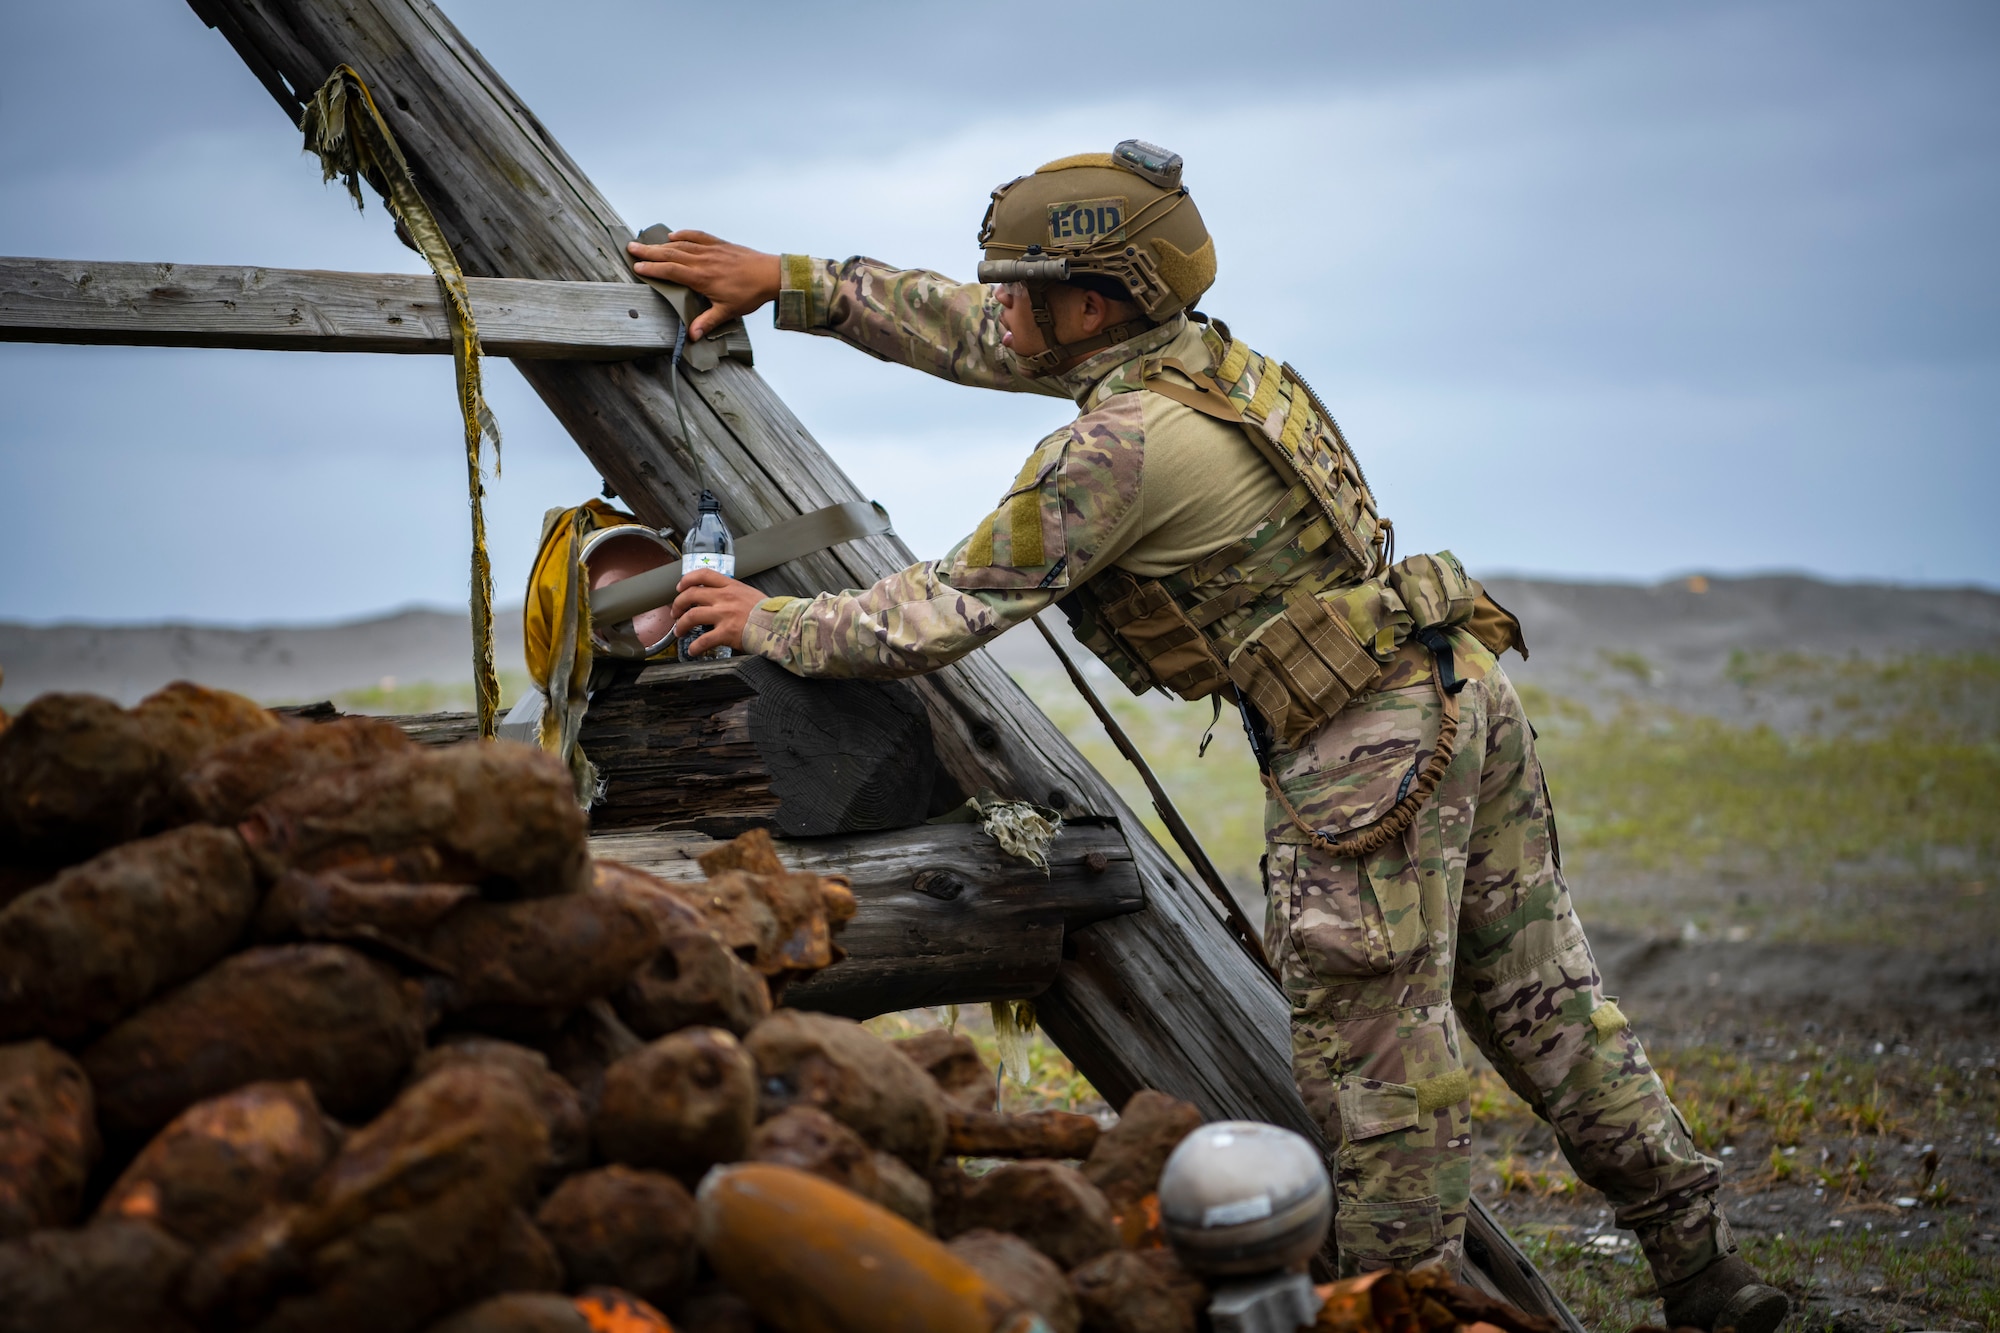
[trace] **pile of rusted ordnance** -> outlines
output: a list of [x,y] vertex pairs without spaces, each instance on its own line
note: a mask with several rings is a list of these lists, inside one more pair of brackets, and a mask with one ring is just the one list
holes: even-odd
[[[390,723],[355,717],[319,726],[283,719],[235,695],[176,684],[129,710],[88,695],[44,695],[0,734],[0,1331],[329,1330],[685,1330],[1195,1330],[1209,1295],[1163,1239],[1156,1186],[1168,1154],[1202,1119],[1191,1105],[1141,1092],[1108,1132],[1082,1114],[997,1114],[994,1079],[966,1037],[941,1029],[886,1042],[851,1020],[773,1006],[788,980],[838,960],[833,937],[855,908],[845,884],[785,869],[764,833],[748,834],[703,858],[706,884],[675,885],[591,856],[568,771],[535,749],[510,743],[424,749]],[[1334,1287],[1317,1327],[1418,1333],[1486,1319],[1523,1331],[1537,1325],[1447,1283],[1390,1274]]]

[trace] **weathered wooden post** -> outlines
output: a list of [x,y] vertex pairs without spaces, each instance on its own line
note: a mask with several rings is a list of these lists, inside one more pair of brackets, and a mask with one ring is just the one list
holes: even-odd
[[[1075,951],[1037,1001],[1043,1027],[1114,1104],[1143,1086],[1192,1100],[1210,1115],[1265,1119],[1318,1137],[1292,1085],[1286,1040],[1287,1008],[1280,991],[1229,936],[1206,897],[1148,835],[1139,819],[994,661],[981,653],[917,682],[943,765],[968,792],[988,788],[1086,816],[1116,816],[1129,836],[1148,909],[1086,926],[1070,937]],[[659,300],[630,275],[624,245],[633,232],[480,54],[429,0],[188,0],[198,16],[223,34],[292,119],[337,64],[351,64],[369,84],[467,274],[629,284],[634,303]],[[519,361],[518,368],[625,502],[650,523],[688,524],[701,475],[742,527],[758,527],[862,496],[754,370],[725,359],[708,371],[687,371],[683,398],[694,442],[678,438],[666,358],[621,362]],[[753,581],[775,594],[864,586],[914,558],[898,539],[888,535],[857,540],[783,565]],[[1480,1263],[1505,1293],[1532,1308],[1551,1309],[1514,1262],[1484,1257]],[[1472,1242],[1475,1259],[1506,1242],[1485,1229]],[[700,474],[688,451],[701,450]]]

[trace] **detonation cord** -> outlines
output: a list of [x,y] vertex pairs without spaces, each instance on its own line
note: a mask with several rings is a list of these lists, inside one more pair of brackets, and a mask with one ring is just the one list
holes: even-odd
[[490,435],[495,453],[495,476],[499,475],[501,438],[499,428],[483,397],[478,336],[462,270],[435,217],[415,183],[414,175],[362,78],[351,66],[340,64],[306,105],[300,123],[306,150],[319,158],[325,182],[341,175],[357,210],[363,209],[362,178],[377,190],[411,246],[425,259],[445,291],[444,307],[451,335],[458,400],[463,421],[472,535],[470,609],[477,716],[481,738],[492,739],[496,734],[499,700],[492,622],[493,585],[483,512],[482,440]]
[[1260,764],[1261,778],[1275,801],[1316,850],[1339,859],[1363,858],[1404,835],[1440,784],[1455,756],[1460,720],[1458,697],[1466,682],[1456,676],[1449,640],[1437,629],[1420,630],[1417,637],[1432,652],[1434,661],[1433,681],[1442,709],[1439,734],[1431,754],[1408,789],[1381,819],[1340,839],[1307,823],[1283,791],[1267,764]]
[[1099,720],[1116,747],[1141,777],[1165,826],[1221,908],[1225,925],[1247,953],[1266,973],[1276,979],[1276,973],[1265,952],[1258,932],[1253,928],[1200,843],[1137,748],[1088,683],[1046,624],[1037,616],[1031,618],[1058,659],[1072,683]]

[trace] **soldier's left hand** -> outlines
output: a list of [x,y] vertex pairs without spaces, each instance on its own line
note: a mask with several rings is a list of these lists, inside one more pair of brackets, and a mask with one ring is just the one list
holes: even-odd
[[673,609],[675,617],[674,634],[683,635],[700,626],[711,628],[691,645],[691,654],[699,656],[721,647],[742,650],[744,632],[750,615],[765,598],[765,594],[744,583],[708,569],[697,569],[681,579]]

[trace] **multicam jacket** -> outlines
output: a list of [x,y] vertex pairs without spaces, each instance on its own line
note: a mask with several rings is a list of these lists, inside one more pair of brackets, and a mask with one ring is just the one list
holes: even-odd
[[[1238,540],[1284,503],[1288,486],[1242,430],[1159,393],[1138,392],[1145,369],[1192,388],[1165,360],[1198,372],[1214,368],[1213,338],[1183,316],[1097,354],[1060,376],[1032,378],[1002,344],[1001,312],[990,288],[859,258],[839,262],[789,255],[776,316],[778,327],[834,336],[867,352],[962,384],[1073,398],[1080,416],[1038,443],[994,512],[942,559],[916,563],[863,590],[767,600],[753,613],[744,646],[802,675],[894,677],[921,673],[951,662],[1114,568],[1145,579],[1173,575]],[[1286,515],[1272,526],[1292,531],[1306,526],[1306,515]]]

